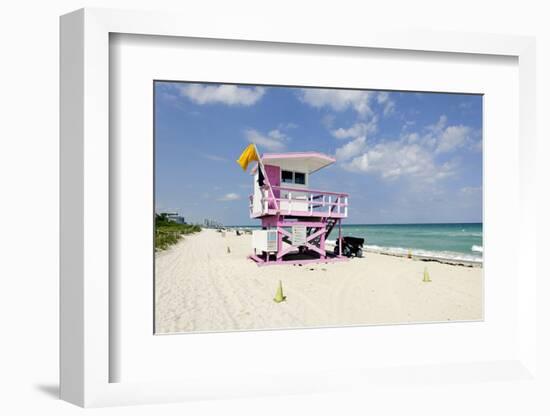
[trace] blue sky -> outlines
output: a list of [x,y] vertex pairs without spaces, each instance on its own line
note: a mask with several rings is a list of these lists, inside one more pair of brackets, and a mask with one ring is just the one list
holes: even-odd
[[235,161],[250,141],[256,143],[261,153],[277,152],[316,151],[336,157],[336,163],[312,175],[310,188],[350,193],[348,224],[451,222],[482,222],[482,97],[478,95],[250,86],[240,85],[155,82],[155,154],[156,212],[177,211],[188,221],[202,223],[206,217],[227,224],[257,224],[248,217],[248,196],[252,190],[252,177],[241,170]]

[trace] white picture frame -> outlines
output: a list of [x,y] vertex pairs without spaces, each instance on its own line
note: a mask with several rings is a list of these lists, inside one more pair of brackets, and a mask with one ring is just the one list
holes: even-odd
[[[191,400],[197,398],[236,397],[270,394],[331,391],[359,385],[375,385],[391,382],[392,378],[423,380],[457,380],[479,382],[472,374],[481,371],[502,375],[506,380],[519,381],[536,378],[536,286],[537,272],[535,268],[536,226],[536,190],[532,179],[535,175],[535,90],[535,40],[529,37],[478,34],[380,31],[372,29],[333,33],[314,27],[306,32],[291,26],[282,31],[279,25],[246,26],[245,21],[237,34],[230,22],[207,26],[199,19],[184,15],[99,9],[83,9],[61,17],[61,340],[61,398],[81,406],[98,406]],[[227,374],[178,381],[110,382],[110,363],[118,359],[110,348],[110,291],[116,290],[110,284],[109,231],[110,171],[109,140],[109,36],[113,33],[214,39],[311,45],[331,45],[335,47],[378,48],[393,50],[426,51],[443,54],[501,55],[518,58],[519,71],[519,193],[520,197],[518,270],[522,271],[521,285],[517,293],[517,355],[497,362],[453,363],[402,368],[381,368],[367,373],[343,368],[332,369],[334,377],[320,378],[316,372],[295,374],[288,370],[278,375],[244,381]]]

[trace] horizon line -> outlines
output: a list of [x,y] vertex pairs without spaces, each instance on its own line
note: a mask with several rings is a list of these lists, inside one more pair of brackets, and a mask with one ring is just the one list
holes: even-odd
[[[454,224],[483,224],[483,221],[457,221],[455,222],[414,222],[392,223],[356,223],[342,224],[342,226],[365,225],[431,225]],[[250,224],[247,225],[243,224],[221,224],[228,227],[243,226],[260,226],[262,225]]]

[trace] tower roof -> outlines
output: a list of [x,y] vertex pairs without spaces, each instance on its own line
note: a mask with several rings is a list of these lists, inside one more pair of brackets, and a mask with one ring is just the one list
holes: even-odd
[[330,165],[334,163],[335,159],[327,155],[316,152],[295,152],[291,153],[266,153],[262,155],[262,163],[269,165],[278,166],[282,169],[303,172],[310,174]]

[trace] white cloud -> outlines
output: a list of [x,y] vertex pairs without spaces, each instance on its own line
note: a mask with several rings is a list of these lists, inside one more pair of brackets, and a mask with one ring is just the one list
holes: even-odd
[[217,155],[211,154],[203,154],[203,156],[207,159],[214,161],[223,162],[227,161],[228,159]]
[[262,87],[242,87],[234,85],[213,85],[189,84],[179,86],[179,92],[184,96],[188,98],[195,103],[201,105],[219,103],[229,105],[251,106],[261,99],[266,90]]
[[461,188],[461,193],[468,195],[474,195],[480,193],[482,190],[481,186],[475,187],[470,187],[469,186]]
[[231,201],[238,200],[240,199],[240,195],[236,193],[228,193],[217,200],[222,201]]
[[371,116],[375,114],[372,107],[373,101],[383,108],[382,113],[386,116],[392,113],[395,109],[395,101],[391,99],[390,93],[386,92],[381,92],[358,90],[320,89],[301,89],[298,95],[300,100],[305,103],[316,108],[326,107],[336,111],[343,111],[351,108],[361,117]]
[[277,129],[275,129],[268,132],[268,136],[273,139],[281,141],[286,139],[287,136],[279,130]]
[[286,143],[291,139],[287,135],[276,129],[270,131],[266,134],[263,134],[253,129],[249,129],[245,131],[245,137],[250,143],[254,143],[267,149],[273,151],[278,151],[282,150],[286,147]]
[[450,126],[445,129],[442,133],[437,143],[438,143],[436,150],[436,152],[441,153],[448,152],[454,149],[464,146],[470,139],[470,134],[471,130],[469,127],[462,125],[458,125],[456,126]]
[[471,145],[471,149],[475,151],[480,152],[483,150],[483,143],[481,139],[479,137],[476,141],[475,139]]
[[405,121],[401,128],[402,133],[403,132],[407,131],[415,125],[416,123],[415,121],[409,120],[410,121]]
[[362,123],[364,122],[357,123],[347,129],[341,128],[336,129],[331,131],[332,136],[338,139],[343,139],[354,138],[362,136],[366,136],[367,134],[376,132],[377,128],[377,122],[378,118],[375,116],[367,123]]
[[333,127],[335,119],[336,118],[334,114],[325,114],[322,119],[321,122],[323,126],[327,129],[331,129]]
[[426,129],[435,133],[440,132],[444,129],[446,125],[448,120],[446,115],[441,115],[437,122],[434,124],[427,126]]
[[473,102],[471,101],[462,101],[464,102],[460,102],[458,106],[460,110],[471,110],[473,106]]
[[413,143],[417,143],[419,142],[421,138],[419,134],[415,132],[413,133],[409,133],[402,136],[403,139],[407,141],[406,142],[411,144]]
[[369,160],[368,153],[363,153],[363,154],[357,157],[356,157],[349,162],[343,165],[343,167],[347,170],[357,172],[368,172],[369,170]]
[[418,144],[410,144],[404,140],[390,142],[382,142],[377,144],[371,149],[343,164],[344,168],[350,171],[371,173],[378,174],[381,178],[389,180],[396,179],[402,177],[420,178],[428,182],[433,182],[455,174],[456,167],[454,163],[445,163],[441,165],[436,165],[432,152]]
[[351,108],[362,116],[372,115],[372,110],[370,104],[370,100],[375,93],[370,91],[350,90],[324,89],[301,89],[298,95],[300,100],[305,103],[316,108],[327,107],[335,111],[343,111]]
[[425,128],[427,132],[422,138],[422,142],[427,146],[431,147],[436,153],[447,153],[459,148],[467,146],[475,148],[474,131],[470,127],[462,125],[447,125],[448,121],[446,116],[442,115],[436,123],[428,126]]
[[358,155],[366,149],[366,138],[367,137],[363,136],[347,143],[336,150],[335,154],[335,158],[339,161],[345,161],[353,157]]
[[292,122],[289,122],[285,123],[279,123],[278,128],[279,129],[283,130],[287,130],[294,129],[299,127],[298,124]]
[[377,102],[381,104],[385,103],[389,101],[389,93],[387,92],[379,92],[377,95]]
[[383,106],[383,112],[384,116],[386,116],[392,113],[395,109],[395,103],[394,101],[390,99],[390,94],[387,92],[379,92],[377,95],[377,103]]
[[[399,138],[395,140],[386,140],[378,143],[371,147],[367,147],[364,135],[347,143],[336,150],[336,156],[342,167],[350,171],[376,174],[385,179],[391,180],[401,177],[408,177],[420,179],[422,183],[431,183],[454,175],[457,171],[458,166],[456,158],[442,162],[438,160],[440,154],[449,154],[454,150],[461,148],[475,150],[479,148],[480,138],[480,133],[467,126],[461,125],[453,125],[449,126],[447,117],[443,114],[435,124],[426,126],[422,131],[410,131],[409,127],[415,124],[407,122]],[[339,129],[332,132],[335,137],[343,139],[353,137],[355,133],[366,131],[365,127],[359,123],[348,129]]]

